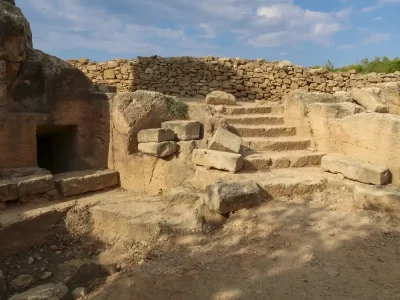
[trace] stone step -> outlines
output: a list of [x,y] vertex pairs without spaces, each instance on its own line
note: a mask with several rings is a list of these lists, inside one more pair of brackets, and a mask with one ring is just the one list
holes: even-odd
[[283,106],[281,105],[262,105],[258,106],[243,106],[231,107],[227,107],[226,110],[225,114],[228,115],[252,114],[282,114],[284,110]]
[[70,172],[54,175],[54,180],[56,188],[59,194],[64,197],[74,196],[77,195],[101,190],[117,186],[119,183],[119,176],[118,172],[113,170],[106,169],[104,170],[90,170]]
[[234,126],[229,126],[228,130],[237,135],[244,137],[275,137],[288,136],[292,136],[296,135],[296,127],[277,125],[266,126],[264,125],[236,125]]
[[307,150],[310,146],[311,142],[310,139],[293,136],[293,137],[264,138],[242,138],[242,145],[246,150],[246,148],[254,151],[280,151],[303,150]]
[[226,122],[230,125],[235,125],[239,124],[246,125],[281,125],[284,123],[284,119],[283,115],[279,115],[257,114],[253,114],[249,115],[244,114],[240,115],[228,116],[225,117]]
[[326,154],[318,152],[304,151],[298,151],[271,152],[264,152],[248,155],[244,160],[244,170],[260,170],[265,171],[272,168],[299,168],[317,166],[321,164],[321,158]]

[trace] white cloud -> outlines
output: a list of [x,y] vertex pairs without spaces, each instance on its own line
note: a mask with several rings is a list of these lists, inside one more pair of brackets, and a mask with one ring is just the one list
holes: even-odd
[[368,13],[384,7],[385,5],[392,4],[399,4],[400,2],[400,0],[379,0],[375,5],[369,6],[362,9],[362,12]]
[[362,44],[373,44],[387,41],[391,39],[391,35],[387,33],[371,33],[368,37],[363,40],[362,39]]
[[207,24],[200,24],[199,27],[204,30],[204,34],[198,36],[201,38],[204,38],[211,39],[216,37],[217,35],[216,31],[215,30],[211,25]]
[[286,56],[289,54],[286,52],[280,52],[280,54],[279,52],[280,56]]
[[382,20],[382,17],[380,16],[378,16],[372,19],[375,21],[379,21]]

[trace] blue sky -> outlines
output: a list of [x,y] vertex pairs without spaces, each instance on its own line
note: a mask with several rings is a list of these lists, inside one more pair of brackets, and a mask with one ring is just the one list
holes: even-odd
[[86,57],[92,60],[102,61],[118,58],[134,58],[140,56],[160,55],[165,57],[172,56],[202,56],[209,55],[225,57],[262,58],[269,60],[280,60],[287,59],[294,63],[307,66],[325,63],[329,59],[339,66],[356,62],[365,57],[386,56],[392,57],[400,56],[400,0],[16,0],[17,5],[22,9],[32,26],[35,47],[64,59]]

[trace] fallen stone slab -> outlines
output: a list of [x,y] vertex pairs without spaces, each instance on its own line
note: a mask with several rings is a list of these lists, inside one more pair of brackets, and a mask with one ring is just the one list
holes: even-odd
[[378,186],[360,185],[360,184],[355,186],[353,191],[354,203],[356,207],[367,210],[373,210],[385,212],[389,212],[400,213],[400,188],[396,187],[388,186]]
[[174,140],[174,133],[172,130],[163,128],[158,128],[160,129],[149,129],[143,130],[138,133],[138,142],[140,143],[155,142],[159,142],[170,141]]
[[194,121],[168,121],[162,123],[162,128],[167,129],[169,129],[173,131],[175,135],[175,140],[183,141],[196,140],[200,138],[201,126],[200,122]]
[[238,136],[223,128],[218,128],[213,137],[208,148],[211,150],[230,152],[235,153],[239,153],[240,151],[242,141],[241,137]]
[[0,202],[4,202],[8,201],[15,200],[18,198],[17,187],[16,183],[10,180],[1,180],[0,183]]
[[212,150],[204,149],[194,149],[192,157],[192,161],[194,164],[204,166],[208,168],[213,168],[221,170],[224,170],[232,172],[236,172],[242,169],[244,162],[243,158],[240,154],[224,152]]
[[388,168],[384,166],[380,165],[376,165],[369,163],[353,159],[349,157],[342,154],[337,154],[329,154],[325,156],[321,159],[321,166],[324,171],[328,171],[332,173],[341,173],[345,177],[357,181],[364,183],[370,184],[383,185],[390,183],[391,178],[391,174]]
[[55,188],[52,174],[36,174],[32,175],[23,177],[13,177],[11,180],[15,182],[17,187],[18,195],[19,198],[29,196],[47,193]]
[[177,152],[178,148],[176,142],[172,141],[166,141],[168,142],[164,142],[156,143],[155,142],[149,143],[139,143],[138,147],[139,151],[149,155],[161,158],[170,156]]
[[50,284],[42,285],[29,290],[23,293],[15,295],[8,300],[12,300],[48,300],[61,300],[66,299],[69,292],[68,288],[64,285],[60,283],[55,284],[51,282]]
[[54,178],[56,188],[60,195],[67,197],[96,191],[116,186],[119,184],[119,176],[117,171],[107,169],[105,170],[89,170],[74,172],[69,172],[55,175]]
[[374,87],[364,88],[360,89],[356,88],[352,89],[351,94],[353,99],[362,106],[366,109],[373,112],[382,113],[388,113],[387,101],[385,95],[380,88]]
[[220,91],[211,91],[206,97],[205,103],[207,104],[216,105],[236,105],[236,97],[232,94],[226,92]]
[[260,202],[261,197],[261,193],[259,188],[257,184],[253,181],[240,181],[238,182],[225,182],[213,184],[206,187],[206,192],[205,203],[211,211],[217,212],[220,214],[224,214],[236,211],[242,209],[247,208]]

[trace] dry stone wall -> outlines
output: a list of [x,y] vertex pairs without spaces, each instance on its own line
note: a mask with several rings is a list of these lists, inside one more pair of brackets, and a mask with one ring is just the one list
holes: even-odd
[[205,57],[201,58],[183,57],[164,58],[157,56],[151,57],[140,57],[134,60],[119,59],[100,63],[90,61],[89,59],[69,60],[69,63],[81,69],[94,83],[116,86],[118,91],[152,90],[171,95],[179,95],[185,97],[204,96],[214,90],[221,90],[235,94],[240,99],[260,99],[279,100],[286,94],[292,90],[301,89],[307,91],[312,91],[332,93],[339,91],[348,91],[354,87],[363,87],[370,86],[383,82],[400,81],[400,71],[393,74],[378,74],[358,75],[355,71],[345,72],[329,72],[324,69],[311,69],[292,65],[289,61],[275,62],[268,62],[262,59],[256,60],[250,60],[239,58],[223,58]]

